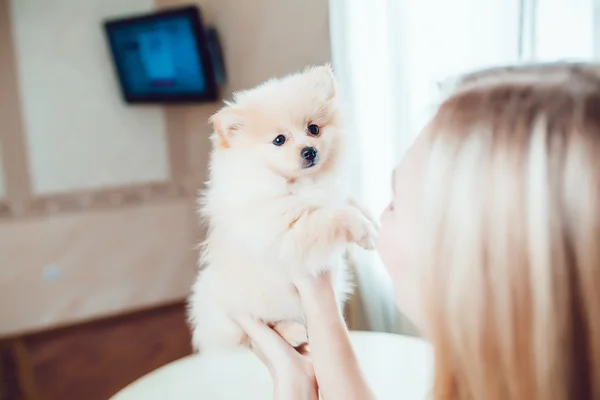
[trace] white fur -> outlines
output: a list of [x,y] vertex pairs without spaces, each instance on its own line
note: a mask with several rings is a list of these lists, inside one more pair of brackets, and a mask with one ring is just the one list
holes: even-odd
[[[374,225],[350,199],[344,185],[347,179],[343,162],[344,146],[335,91],[335,83],[329,66],[309,69],[302,73],[268,81],[254,89],[236,94],[234,100],[211,119],[216,128],[212,138],[214,146],[210,163],[210,176],[199,210],[209,228],[200,259],[200,271],[189,299],[189,317],[193,332],[194,349],[203,351],[245,344],[245,335],[231,319],[231,315],[250,315],[272,324],[282,321],[295,321],[304,325],[304,318],[298,295],[292,282],[294,274],[315,274],[328,269],[333,270],[340,307],[351,290],[345,256],[349,242],[356,242],[367,248],[372,248],[375,232]],[[298,152],[305,146],[314,146],[323,157],[315,167],[302,169]],[[323,125],[319,139],[307,135],[304,125],[316,119]],[[288,139],[280,149],[272,144],[272,139],[282,132]]]

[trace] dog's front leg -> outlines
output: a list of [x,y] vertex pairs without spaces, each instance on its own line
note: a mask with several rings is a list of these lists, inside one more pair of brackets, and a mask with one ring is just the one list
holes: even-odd
[[297,264],[296,268],[308,268],[314,272],[326,270],[328,265],[336,264],[333,260],[340,257],[348,243],[355,243],[366,249],[373,249],[376,241],[377,230],[373,223],[355,206],[347,204],[340,207],[327,206],[323,207],[305,207],[297,210],[289,219],[289,224],[282,238],[281,254],[282,260],[288,260],[293,264]]

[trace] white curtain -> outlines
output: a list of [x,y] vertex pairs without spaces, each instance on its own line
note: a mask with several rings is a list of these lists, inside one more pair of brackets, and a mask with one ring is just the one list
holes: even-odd
[[[600,0],[330,0],[330,19],[333,66],[340,83],[340,92],[345,101],[349,134],[354,138],[354,172],[356,193],[375,215],[379,214],[391,198],[391,171],[434,110],[440,98],[440,84],[447,79],[470,70],[501,64],[512,64],[523,60],[584,59],[600,53]],[[358,263],[355,268],[359,287],[359,296],[354,306],[354,328],[414,334],[413,326],[396,312],[391,284],[379,260],[374,256]]]
[[600,55],[600,1],[596,0],[523,0],[523,32],[522,55],[523,60],[529,60],[550,61],[563,59],[568,60],[582,60],[595,58]]

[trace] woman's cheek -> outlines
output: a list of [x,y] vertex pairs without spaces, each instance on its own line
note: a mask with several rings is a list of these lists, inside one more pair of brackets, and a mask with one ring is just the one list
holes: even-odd
[[414,262],[414,252],[415,246],[413,233],[406,229],[396,220],[397,216],[395,215],[390,219],[382,218],[382,224],[377,249],[384,265],[389,274],[395,290],[396,302],[398,309],[419,327],[420,315],[420,295],[417,266]]
[[377,250],[388,272],[393,276],[397,266],[398,256],[398,248],[397,244],[398,239],[394,233],[392,221],[394,217],[387,211],[382,214],[380,232],[377,245]]
[[409,230],[399,214],[395,211],[387,211],[382,214],[381,221],[381,228],[377,248],[382,261],[393,281],[395,286],[397,286],[409,278],[412,254],[414,250],[414,233]]

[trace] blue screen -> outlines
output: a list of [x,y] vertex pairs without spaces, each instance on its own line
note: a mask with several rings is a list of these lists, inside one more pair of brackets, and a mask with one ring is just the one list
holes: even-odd
[[188,16],[172,16],[157,20],[133,22],[130,24],[113,27],[108,32],[116,62],[119,66],[122,82],[125,92],[134,97],[141,96],[179,94],[203,94],[208,90],[192,22]]

